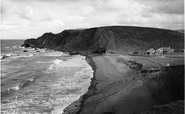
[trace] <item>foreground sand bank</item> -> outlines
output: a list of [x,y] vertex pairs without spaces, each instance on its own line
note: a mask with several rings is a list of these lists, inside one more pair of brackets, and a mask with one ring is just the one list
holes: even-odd
[[[147,111],[151,108],[156,105],[160,105],[167,104],[173,101],[182,100],[184,99],[184,72],[183,59],[176,59],[172,61],[172,59],[168,60],[159,58],[141,58],[125,56],[95,56],[97,57],[92,57],[91,61],[95,62],[90,64],[93,68],[95,70],[94,75],[94,79],[92,80],[91,87],[89,87],[89,91],[75,104],[76,108],[73,107],[73,111],[71,111],[69,107],[64,113],[94,114],[126,114],[141,113]],[[165,66],[168,64],[172,65],[174,66]]]

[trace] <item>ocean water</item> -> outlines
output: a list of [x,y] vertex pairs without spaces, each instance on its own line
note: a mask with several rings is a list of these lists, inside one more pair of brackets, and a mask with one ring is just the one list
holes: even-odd
[[82,95],[87,92],[89,85],[90,87],[90,82],[93,75],[93,70],[86,61],[84,56],[77,55],[73,56],[68,55],[67,53],[59,52],[51,50],[43,49],[37,49],[27,48],[21,47],[24,41],[22,40],[1,40],[1,113],[4,114],[61,114],[64,108],[76,100]]

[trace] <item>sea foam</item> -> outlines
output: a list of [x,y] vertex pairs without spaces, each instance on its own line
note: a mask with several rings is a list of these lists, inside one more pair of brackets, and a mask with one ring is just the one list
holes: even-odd
[[58,67],[62,60],[56,59],[55,61],[54,59],[52,63],[54,63],[49,66],[48,70],[57,70]]
[[85,58],[84,56],[76,55],[78,56],[74,56],[73,58],[63,61],[65,60],[58,60],[60,59],[53,60],[52,64],[49,66],[48,70],[55,70],[55,71],[59,69],[57,68],[62,68],[60,69],[64,68],[79,67],[88,67],[92,68],[86,63]]
[[58,114],[63,113],[63,111],[65,108],[66,107],[73,102],[79,99],[79,97],[87,92],[90,85],[91,79],[93,76],[93,71],[91,67],[86,61],[84,56],[77,55],[65,61],[57,59],[55,60],[53,60],[53,62],[48,69],[52,71],[55,71],[55,75],[60,77],[59,80],[58,78],[56,83],[50,84],[50,88],[51,87],[54,89],[58,88],[58,90],[61,90],[60,94],[64,94],[64,96],[57,100],[60,101],[60,105],[56,106],[52,112],[53,113]]
[[[16,57],[32,57],[30,58],[21,60],[22,63],[28,63],[24,64],[26,69],[25,72],[29,71],[29,67],[31,68],[29,72],[33,72],[35,75],[31,77],[31,76],[10,87],[9,88],[9,93],[12,94],[12,99],[2,99],[5,100],[9,100],[8,103],[2,103],[2,112],[7,113],[41,113],[39,112],[48,113],[59,114],[63,112],[64,108],[76,100],[78,100],[80,96],[86,93],[90,84],[91,79],[93,76],[93,70],[86,61],[84,56],[77,55],[73,56],[70,56],[62,52],[57,52],[53,51],[53,52],[46,50],[46,53],[40,53],[36,56],[33,52],[36,50],[30,50],[27,52],[20,52],[18,56],[11,55],[9,58]],[[21,77],[25,77],[29,76],[29,74],[21,74]],[[47,69],[47,72],[40,69],[38,68]],[[33,70],[39,70],[39,72],[35,72]],[[20,79],[19,77],[15,76],[15,78]],[[35,64],[37,66],[31,66]],[[18,61],[19,59],[14,59]],[[16,100],[13,98],[15,96]]]
[[62,52],[55,51],[51,51],[42,55],[47,56],[61,56],[66,55]]

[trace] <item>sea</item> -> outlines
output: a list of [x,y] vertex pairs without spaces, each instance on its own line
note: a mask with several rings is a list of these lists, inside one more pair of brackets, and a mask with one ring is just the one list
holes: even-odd
[[72,56],[67,53],[52,50],[48,49],[30,48],[21,47],[25,40],[1,40],[1,70],[1,114],[62,114],[64,109],[70,104],[75,101],[79,99],[79,97],[87,92],[90,85],[91,78],[93,77],[93,71],[91,67],[87,62],[85,57],[80,55],[74,55]]

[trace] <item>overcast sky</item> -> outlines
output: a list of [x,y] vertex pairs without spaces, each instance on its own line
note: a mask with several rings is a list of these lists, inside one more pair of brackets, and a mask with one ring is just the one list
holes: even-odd
[[184,28],[184,0],[1,0],[1,31],[3,39],[19,39],[36,38],[47,32],[59,33],[65,29],[86,28],[98,26],[123,25],[124,26],[138,26],[153,27],[169,29],[180,29]]

